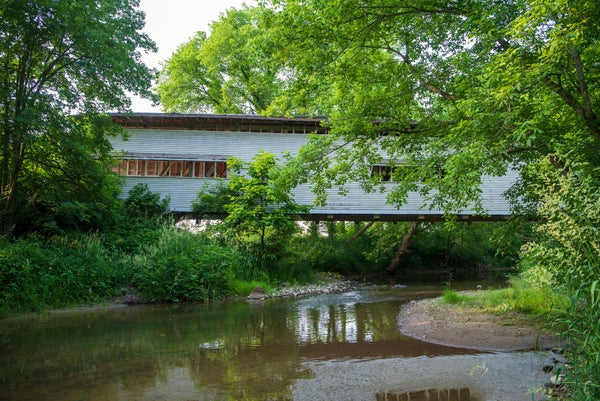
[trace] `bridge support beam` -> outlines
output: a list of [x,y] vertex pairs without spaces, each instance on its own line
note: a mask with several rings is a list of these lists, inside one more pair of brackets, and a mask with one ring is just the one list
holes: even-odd
[[355,234],[353,236],[348,242],[348,243],[352,243],[358,238],[376,222],[374,221],[370,221],[364,226]]
[[419,223],[419,221],[412,221],[408,232],[405,236],[397,251],[396,255],[390,264],[387,270],[388,274],[394,274],[396,273],[405,253],[407,251],[411,241],[415,233]]

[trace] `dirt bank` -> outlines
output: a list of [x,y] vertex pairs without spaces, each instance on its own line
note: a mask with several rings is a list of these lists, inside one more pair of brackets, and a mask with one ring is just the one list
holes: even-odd
[[546,330],[542,330],[526,323],[524,317],[518,313],[510,312],[500,315],[486,313],[478,309],[444,303],[440,298],[410,302],[401,311],[399,322],[400,331],[405,335],[421,340],[433,343],[462,347],[486,351],[542,350],[551,348],[559,345],[557,335]]

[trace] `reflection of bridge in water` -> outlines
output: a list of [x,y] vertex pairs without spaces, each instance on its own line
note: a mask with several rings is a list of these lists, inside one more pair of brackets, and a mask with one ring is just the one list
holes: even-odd
[[389,319],[388,315],[382,313],[375,316],[371,314],[367,304],[355,303],[361,297],[356,293],[352,292],[337,296],[344,296],[348,298],[348,302],[341,304],[322,304],[312,299],[303,302],[311,304],[305,306],[301,300],[298,310],[296,320],[291,328],[295,331],[300,344],[331,343],[345,343],[372,342],[378,336],[384,337],[384,333],[378,332],[378,330],[385,330],[392,325],[384,321]]
[[435,389],[405,392],[394,392],[376,393],[376,401],[477,401],[471,398],[471,393],[469,388],[462,388],[460,389],[445,389],[441,390]]
[[[128,130],[129,138],[110,138],[113,148],[122,161],[114,170],[124,176],[123,187],[123,197],[135,185],[140,183],[147,184],[150,190],[170,197],[170,207],[175,212],[188,213],[198,191],[215,183],[217,178],[227,178],[227,159],[232,156],[248,162],[262,150],[280,156],[286,153],[294,155],[305,145],[310,133],[327,134],[326,128],[320,126],[323,119],[303,118],[275,118],[250,115],[209,115],[187,114],[136,113],[132,115],[112,114],[113,121]],[[424,198],[416,192],[410,192],[406,201],[399,209],[387,203],[386,194],[395,184],[391,182],[383,182],[384,192],[364,192],[358,183],[345,184],[346,195],[340,195],[337,190],[329,190],[326,206],[313,206],[308,214],[301,217],[308,220],[363,221],[435,221],[443,219],[443,213],[439,210],[426,208]],[[516,173],[500,177],[483,176],[479,188],[485,216],[481,216],[473,207],[468,207],[458,213],[459,220],[473,220],[506,219],[510,214],[510,207],[503,195],[516,181]],[[296,188],[293,192],[297,204],[313,205],[314,195],[307,183]],[[379,163],[372,166],[372,173],[380,174],[387,168],[384,156]]]

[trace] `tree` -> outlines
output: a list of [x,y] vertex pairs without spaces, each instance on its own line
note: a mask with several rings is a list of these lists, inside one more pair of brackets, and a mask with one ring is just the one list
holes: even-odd
[[263,20],[268,18],[269,11],[265,9],[244,7],[240,10],[230,9],[217,21],[212,24],[210,36],[203,32],[197,32],[193,38],[180,46],[170,59],[163,64],[156,90],[159,95],[165,111],[178,112],[251,113],[262,113],[268,108],[280,90],[282,69],[273,56],[276,43],[270,31],[263,28]]
[[[285,49],[296,70],[297,82],[327,89],[326,104],[331,126],[331,137],[319,137],[303,154],[316,185],[342,185],[350,179],[362,178],[367,189],[376,187],[366,172],[375,159],[390,164],[395,185],[389,196],[390,203],[403,203],[409,190],[420,191],[431,204],[453,214],[481,197],[477,187],[483,174],[502,175],[510,168],[519,170],[522,179],[512,192],[514,201],[530,200],[531,210],[540,221],[538,235],[524,250],[524,264],[530,264],[558,288],[566,289],[573,300],[574,312],[565,317],[577,366],[567,374],[575,399],[598,399],[598,323],[599,307],[598,263],[600,252],[594,239],[600,227],[596,214],[600,169],[600,69],[597,64],[600,57],[600,5],[597,1],[545,0],[365,0],[273,0],[264,2],[279,10],[277,28],[290,41]],[[334,158],[319,157],[334,153]]]
[[[305,150],[306,160],[317,160],[312,177],[319,183],[340,185],[355,179],[362,179],[368,189],[375,185],[367,172],[374,161],[387,162],[394,168],[393,180],[398,183],[390,195],[390,202],[402,204],[408,191],[416,190],[427,196],[431,205],[440,207],[450,214],[479,199],[477,187],[483,174],[502,175],[510,168],[523,168],[559,152],[575,159],[598,163],[600,139],[597,135],[598,70],[594,64],[598,50],[598,29],[593,22],[600,8],[594,1],[587,1],[580,7],[570,7],[569,2],[515,1],[482,0],[465,2],[394,0],[356,2],[348,0],[328,1],[269,1],[279,10],[276,28],[289,42],[282,48],[296,72],[296,83],[317,88],[325,95],[314,109],[324,109],[330,117],[331,137],[317,139],[315,148]],[[322,159],[314,156],[332,153],[337,157]],[[304,91],[299,90],[289,96],[303,97]],[[352,143],[347,147],[340,147],[339,143]],[[563,163],[555,159],[558,168]]]
[[50,234],[60,234],[70,230],[101,230],[109,228],[114,219],[116,209],[121,207],[116,195],[120,192],[117,176],[110,173],[108,169],[114,162],[109,154],[111,148],[104,135],[110,130],[110,120],[102,116],[88,116],[69,117],[55,126],[46,125],[43,133],[28,147],[28,153],[19,181],[19,193],[16,200],[17,208],[14,235],[20,235],[30,231],[35,231]]
[[[81,169],[93,166],[91,156],[105,166],[109,147],[104,137],[116,129],[105,122],[99,123],[98,114],[110,110],[125,110],[129,105],[129,93],[153,96],[149,90],[152,73],[140,60],[142,51],[155,51],[155,46],[151,39],[141,31],[144,24],[144,14],[138,10],[139,0],[84,0],[75,2],[44,0],[4,0],[0,6],[0,81],[1,107],[0,128],[2,135],[0,146],[1,183],[0,190],[0,233],[7,234],[14,232],[19,213],[28,197],[42,196],[44,187],[35,188],[31,183],[42,184],[48,180],[69,182],[72,189],[69,195],[76,194],[94,180],[89,174],[86,179]],[[77,173],[82,178],[72,181],[71,174]],[[105,181],[97,175],[96,180]]]
[[[224,220],[225,228],[237,238],[239,242],[256,248],[261,260],[265,259],[268,250],[281,242],[283,238],[292,234],[297,228],[294,222],[299,213],[307,212],[306,207],[297,204],[290,193],[291,188],[282,173],[284,169],[278,164],[278,160],[273,154],[266,152],[259,152],[250,163],[236,158],[229,158],[228,163],[228,180],[225,185],[217,186],[217,191],[205,190],[200,192],[194,204],[194,210],[208,213],[212,213],[224,211],[226,216]],[[224,195],[228,197],[223,204],[217,200]]]

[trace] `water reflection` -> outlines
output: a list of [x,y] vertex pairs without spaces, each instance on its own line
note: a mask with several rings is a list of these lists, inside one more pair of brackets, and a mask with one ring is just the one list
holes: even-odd
[[231,304],[127,307],[115,310],[58,314],[0,321],[0,400],[160,400],[292,399],[290,386],[299,379],[311,377],[312,373],[302,363],[306,360],[454,354],[465,351],[426,344],[403,337],[398,332],[396,321],[401,304],[407,300],[403,292],[388,290],[384,291],[361,291],[296,300],[272,300],[259,304],[239,303]]
[[397,330],[394,324],[401,300],[371,302],[363,297],[359,290],[335,296],[321,296],[299,302],[295,314],[290,317],[288,324],[295,332],[300,343],[336,343],[341,342],[345,343],[368,342],[397,336]]

